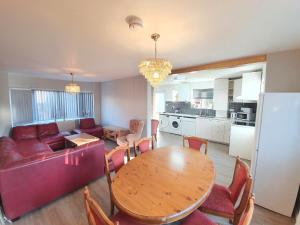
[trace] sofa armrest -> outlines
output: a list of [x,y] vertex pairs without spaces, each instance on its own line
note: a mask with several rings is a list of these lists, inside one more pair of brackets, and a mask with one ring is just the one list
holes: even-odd
[[85,185],[89,182],[104,175],[104,141],[98,141],[78,147],[64,150],[52,153],[47,153],[43,155],[38,155],[18,161],[6,167],[0,169],[0,191],[2,203],[4,210],[5,216],[10,219],[14,219],[59,197],[75,190]]

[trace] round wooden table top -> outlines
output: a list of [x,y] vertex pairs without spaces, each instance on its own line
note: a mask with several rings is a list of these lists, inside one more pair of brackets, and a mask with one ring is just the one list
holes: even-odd
[[112,183],[112,193],[113,201],[120,210],[140,221],[149,224],[163,224],[173,222],[184,218],[198,208],[208,196],[214,183],[215,173],[213,162],[205,155],[199,151],[193,149],[177,146],[171,146],[157,149],[150,151],[135,158],[120,169],[117,173]]

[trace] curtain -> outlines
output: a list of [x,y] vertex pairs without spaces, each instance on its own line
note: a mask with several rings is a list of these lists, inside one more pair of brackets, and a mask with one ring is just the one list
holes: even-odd
[[59,120],[80,119],[78,118],[94,117],[94,97],[93,93],[83,92],[75,94],[72,94],[61,91],[35,90],[29,90],[11,89],[11,103],[13,114],[13,124],[16,125],[30,123],[34,123],[49,122]]

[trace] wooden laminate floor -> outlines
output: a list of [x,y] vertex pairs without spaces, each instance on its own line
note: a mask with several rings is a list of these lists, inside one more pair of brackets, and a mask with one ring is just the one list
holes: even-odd
[[[24,216],[14,223],[14,225],[88,225],[84,209],[82,189],[80,189],[61,198],[51,203]],[[234,167],[235,159],[228,155],[228,146],[214,143],[209,143],[209,149],[208,153],[212,160],[214,161],[217,175],[216,176],[216,182],[227,186],[231,180]],[[290,225],[294,224],[292,219],[270,211],[256,205],[253,219],[251,225]],[[109,194],[106,177],[102,177],[88,185],[92,195],[103,208],[108,215],[109,213],[110,203]],[[180,136],[164,133],[160,133],[158,140],[158,147],[169,145],[182,145],[182,139]],[[229,225],[228,221],[215,217],[210,217],[220,224]],[[114,147],[114,143],[110,142],[106,142],[107,147],[110,148]]]

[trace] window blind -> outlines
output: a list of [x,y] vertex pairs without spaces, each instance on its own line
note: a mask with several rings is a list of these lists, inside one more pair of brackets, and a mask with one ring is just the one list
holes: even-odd
[[37,123],[41,123],[54,121],[61,120],[66,120],[83,118],[92,117],[94,116],[94,97],[93,93],[83,92],[75,94],[72,94],[61,91],[37,90],[11,89],[10,92],[11,99],[12,119],[13,126],[26,124]]

